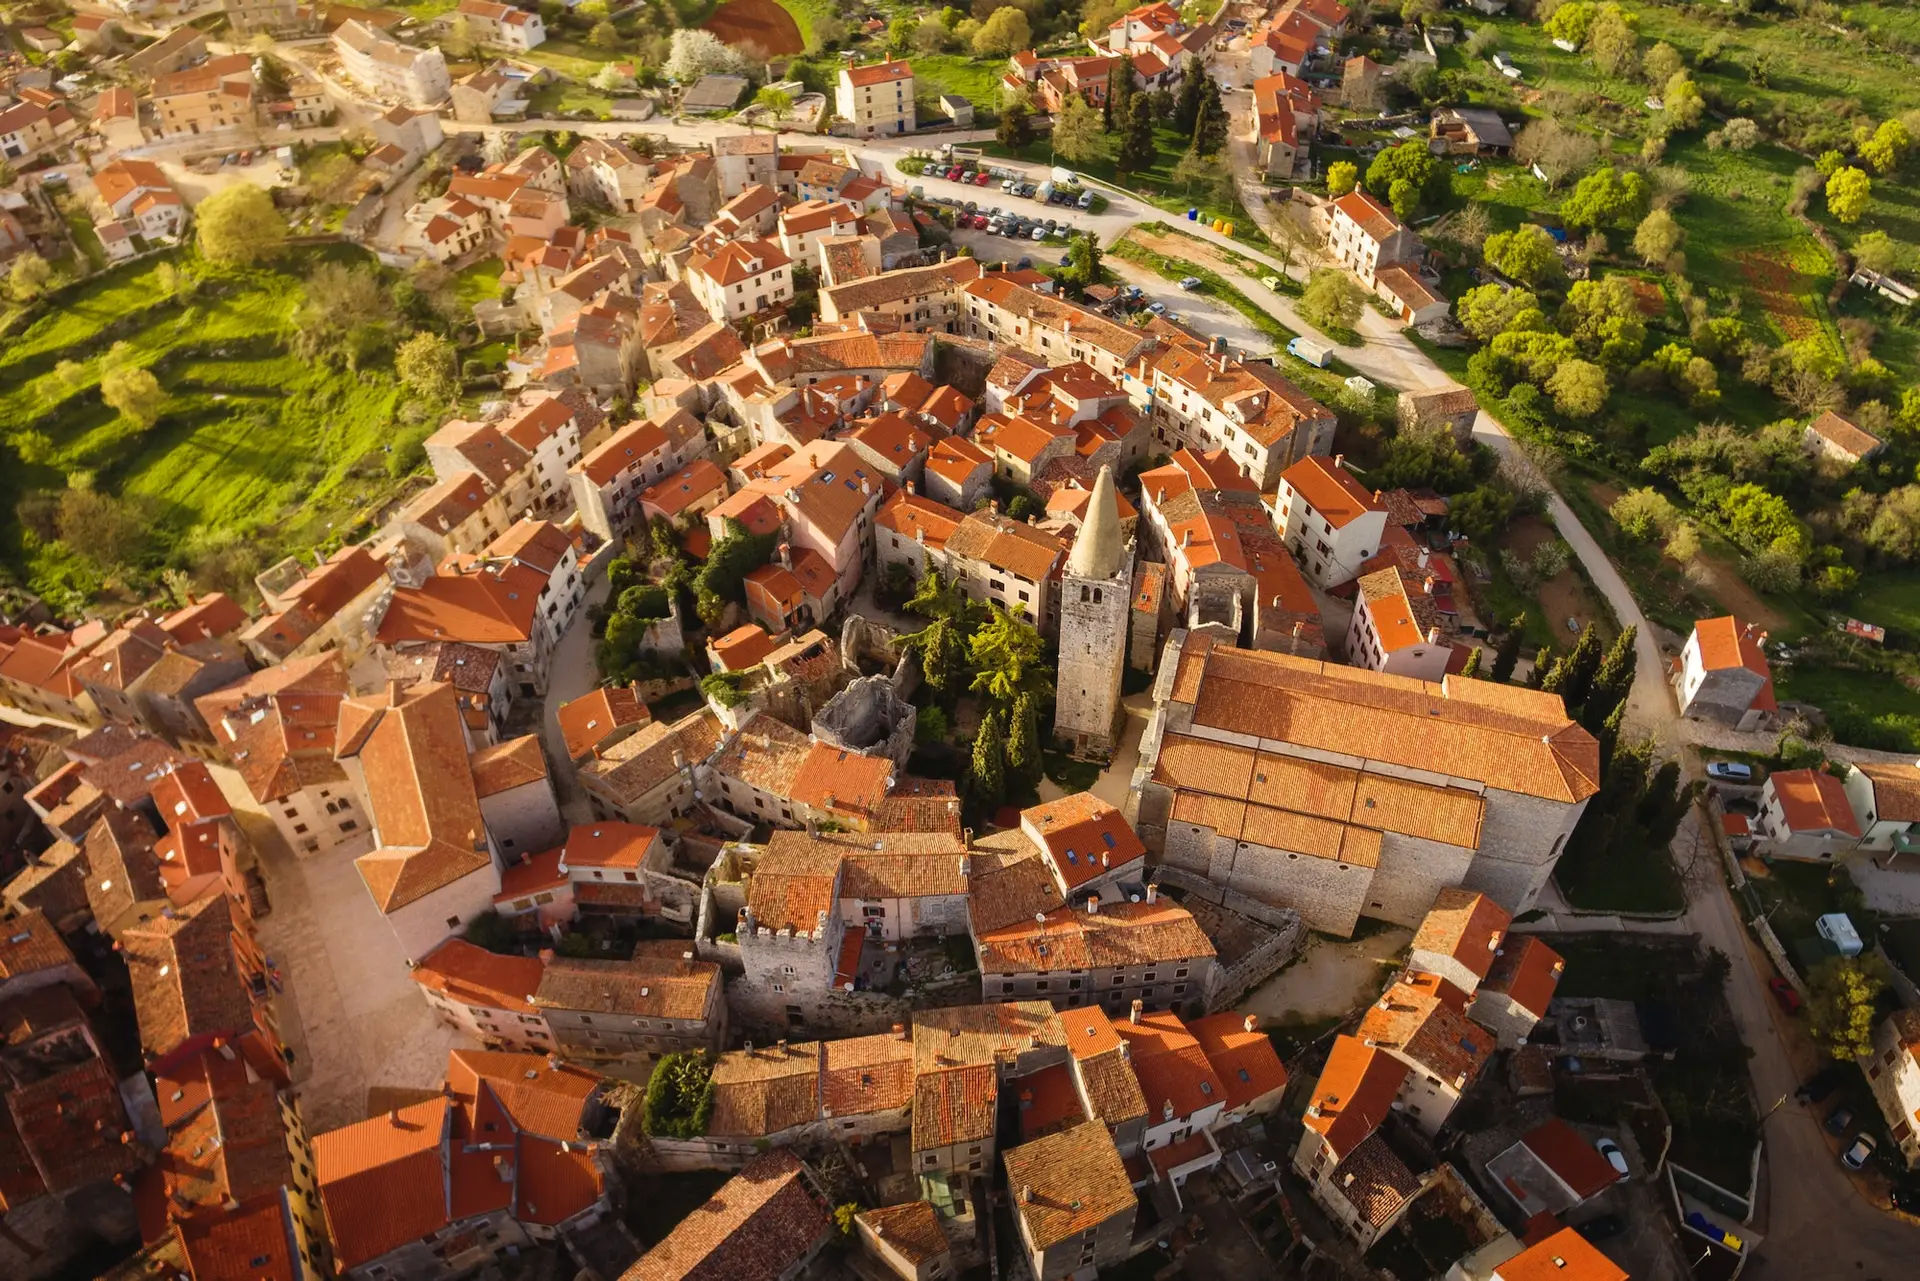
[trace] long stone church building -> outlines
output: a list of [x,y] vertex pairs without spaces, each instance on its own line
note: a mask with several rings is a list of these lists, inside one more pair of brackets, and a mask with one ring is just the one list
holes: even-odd
[[1126,815],[1158,861],[1269,904],[1297,909],[1313,928],[1348,936],[1362,916],[1415,926],[1441,889],[1457,886],[1486,893],[1515,915],[1532,907],[1599,781],[1599,747],[1595,738],[1565,715],[1560,697],[1533,690],[1456,676],[1434,683],[1216,643],[1213,637],[1176,631],[1166,645],[1155,689],[1156,710],[1143,738]]

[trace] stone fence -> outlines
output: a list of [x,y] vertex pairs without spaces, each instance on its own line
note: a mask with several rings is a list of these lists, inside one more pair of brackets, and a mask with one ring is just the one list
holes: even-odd
[[[1299,913],[1259,902],[1182,869],[1163,865],[1156,870],[1155,879],[1159,884],[1180,889],[1187,896],[1209,905],[1195,916],[1211,915],[1214,910],[1238,919],[1234,933],[1256,935],[1252,944],[1238,948],[1230,958],[1222,955],[1205,999],[1207,1012],[1214,1013],[1231,1006],[1290,962],[1298,952],[1306,931]],[[1215,927],[1210,935],[1224,932]]]

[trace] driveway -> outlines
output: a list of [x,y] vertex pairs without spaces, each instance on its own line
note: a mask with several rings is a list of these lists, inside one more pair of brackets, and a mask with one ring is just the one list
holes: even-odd
[[594,579],[571,627],[562,635],[551,656],[548,685],[541,721],[541,731],[549,762],[554,762],[552,777],[563,817],[571,825],[594,821],[588,799],[568,761],[570,756],[558,722],[558,707],[593,690],[600,683],[593,659],[594,640],[588,620],[588,610],[605,602],[610,587],[603,566]]
[[273,910],[256,925],[260,942],[282,973],[286,988],[276,1004],[282,1037],[294,1051],[293,1077],[305,1121],[314,1133],[336,1128],[369,1116],[367,1094],[373,1087],[436,1090],[445,1077],[448,1050],[468,1041],[438,1022],[410,975],[400,946],[353,864],[365,841],[301,860],[293,855],[232,770],[217,766],[213,769],[258,857]]
[[1271,355],[1276,349],[1274,342],[1234,308],[1203,293],[1183,291],[1156,273],[1119,258],[1109,257],[1102,262],[1109,272],[1125,283],[1140,286],[1151,297],[1164,303],[1180,317],[1181,323],[1206,335],[1224,337],[1233,349],[1255,356]]

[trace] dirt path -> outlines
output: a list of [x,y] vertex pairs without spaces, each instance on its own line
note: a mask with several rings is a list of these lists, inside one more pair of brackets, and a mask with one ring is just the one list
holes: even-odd
[[1305,957],[1253,991],[1236,1006],[1241,1011],[1260,1015],[1266,1023],[1310,1023],[1343,1015],[1376,997],[1388,969],[1398,963],[1399,952],[1411,942],[1411,931],[1396,926],[1358,941],[1341,942],[1315,936]]

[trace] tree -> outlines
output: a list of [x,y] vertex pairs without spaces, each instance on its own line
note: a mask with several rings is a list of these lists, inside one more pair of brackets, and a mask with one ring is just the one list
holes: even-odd
[[1565,180],[1591,167],[1599,157],[1599,146],[1596,140],[1587,134],[1563,126],[1555,119],[1548,117],[1526,124],[1515,138],[1514,156],[1525,165],[1538,168],[1550,190],[1557,190]]
[[973,745],[968,778],[968,796],[976,805],[989,811],[997,808],[1005,793],[1005,741],[1000,711],[990,711],[983,718]]
[[1501,42],[1501,34],[1497,29],[1489,26],[1484,26],[1474,30],[1466,41],[1465,49],[1468,56],[1477,59],[1486,57],[1498,49]]
[[1010,774],[1030,784],[1037,781],[1042,771],[1042,763],[1038,702],[1029,691],[1017,697],[1010,712],[1006,760]]
[[[635,83],[633,77],[623,70],[620,64],[609,62],[604,64],[594,73],[589,82],[594,88],[604,93],[610,94],[632,89]],[[489,135],[489,139],[496,136],[504,137],[504,135]]]
[[1190,148],[1176,164],[1170,174],[1171,181],[1180,187],[1184,193],[1190,197],[1196,184],[1204,184],[1210,181],[1219,162],[1218,157],[1204,157]]
[[1550,692],[1561,694],[1570,712],[1583,704],[1603,658],[1602,643],[1593,623],[1588,623],[1583,629],[1571,651],[1556,663],[1543,688]]
[[1828,209],[1834,218],[1843,224],[1851,224],[1857,221],[1866,208],[1870,197],[1872,182],[1864,171],[1850,166],[1838,170],[1826,181],[1825,192]]
[[1680,522],[1680,513],[1673,503],[1658,491],[1649,487],[1630,490],[1614,501],[1609,510],[1610,515],[1624,535],[1637,541],[1650,541],[1671,531]]
[[1505,683],[1509,681],[1517,664],[1520,648],[1523,641],[1526,616],[1522,614],[1510,620],[1497,649],[1491,672],[1491,679],[1499,683]]
[[1535,284],[1557,275],[1560,270],[1556,244],[1544,229],[1535,224],[1527,223],[1509,232],[1496,233],[1488,237],[1484,246],[1484,256],[1490,266],[1523,284]]
[[1351,192],[1358,185],[1359,173],[1356,163],[1348,161],[1337,161],[1328,167],[1326,174],[1328,192],[1331,197],[1337,198]]
[[1798,550],[1803,556],[1806,548],[1806,533],[1788,501],[1756,484],[1747,482],[1731,489],[1715,505],[1734,542],[1756,553],[1777,546]]
[[754,535],[739,520],[727,518],[723,537],[713,543],[694,580],[696,609],[703,622],[711,627],[717,624],[727,605],[742,599],[742,583],[748,574],[768,563],[777,542],[777,534]]
[[1084,164],[1098,158],[1103,150],[1101,116],[1078,95],[1068,95],[1056,117],[1052,137],[1052,149],[1057,156],[1075,164]]
[[1474,287],[1462,295],[1456,304],[1456,313],[1461,324],[1472,336],[1484,342],[1513,328],[1520,318],[1530,315],[1538,318],[1543,328],[1546,320],[1539,311],[1537,297],[1531,292],[1522,288],[1504,289],[1497,283]]
[[243,182],[226,188],[208,197],[196,208],[197,243],[202,256],[213,263],[245,266],[273,258],[281,252],[286,236],[286,225],[265,189]]
[[1700,90],[1684,70],[1672,76],[1666,87],[1663,99],[1663,112],[1668,122],[1676,129],[1690,129],[1698,125],[1707,108]]
[[337,353],[344,354],[349,368],[357,368],[360,357],[371,354],[391,314],[390,303],[371,264],[349,265],[327,262],[314,269],[305,283],[304,300],[294,317],[296,352],[308,358]]
[[889,52],[898,55],[906,52],[911,44],[917,25],[912,17],[904,13],[895,16],[887,26],[887,46]]
[[1404,180],[1413,185],[1423,200],[1440,184],[1446,180],[1447,169],[1427,150],[1424,141],[1411,141],[1379,151],[1366,170],[1365,185],[1369,192],[1382,199],[1389,198],[1394,182]]
[[742,73],[748,69],[748,64],[742,56],[710,32],[700,29],[680,29],[673,33],[670,53],[662,71],[669,78],[683,85],[690,85],[706,75]]
[[[1157,156],[1151,103],[1144,95],[1134,95],[1127,104],[1122,135],[1116,158],[1116,167],[1123,173],[1132,174],[1142,172],[1151,167]],[[1219,163],[1219,156],[1214,156],[1214,163]]]
[[1638,38],[1634,27],[1637,20],[1615,5],[1603,5],[1590,27],[1585,45],[1586,51],[1600,70],[1612,76],[1621,77],[1629,75],[1638,63]]
[[1545,21],[1544,28],[1550,38],[1563,41],[1577,48],[1585,44],[1587,36],[1596,15],[1596,6],[1583,0],[1570,0],[1559,5]]
[[1609,165],[1583,177],[1562,204],[1560,214],[1569,227],[1594,228],[1626,224],[1639,220],[1646,208],[1646,183],[1639,173],[1629,170],[1622,173]]
[[1228,117],[1223,101],[1219,84],[1213,77],[1200,72],[1202,88],[1199,108],[1192,137],[1192,147],[1203,154],[1212,154],[1222,151],[1227,141]]
[[7,293],[16,302],[29,302],[44,294],[54,276],[52,266],[37,252],[28,249],[16,258],[7,278]]
[[1555,662],[1551,644],[1541,646],[1536,651],[1526,684],[1531,688],[1539,689],[1543,687],[1547,678],[1551,673]]
[[946,25],[936,16],[929,16],[921,21],[915,29],[912,39],[913,46],[922,53],[934,54],[944,51],[957,43],[952,29]]
[[1103,122],[1109,133],[1114,130],[1117,118],[1134,94],[1132,79],[1132,65],[1130,57],[1115,57],[1111,59],[1103,102]]
[[1872,1055],[1874,1048],[1873,1033],[1877,1015],[1877,1003],[1890,978],[1885,962],[1874,952],[1854,957],[1832,957],[1816,966],[1809,974],[1811,1031],[1819,1046],[1836,1060],[1849,1061]]
[[1630,279],[1612,274],[1603,278],[1578,281],[1573,285],[1559,317],[1559,327],[1572,338],[1581,351],[1609,365],[1622,368],[1639,357],[1647,332]]
[[469,20],[463,15],[456,14],[447,24],[438,42],[444,55],[453,61],[464,61],[472,57],[477,43]]
[[980,29],[973,38],[972,47],[976,56],[1008,56],[1032,46],[1032,31],[1027,15],[1020,9],[1010,5],[996,10],[985,19]]
[[1671,214],[1664,209],[1655,209],[1642,220],[1636,230],[1633,243],[1635,253],[1648,267],[1664,262],[1684,244],[1685,232]]
[[778,120],[786,118],[791,112],[793,105],[792,96],[784,90],[768,85],[758,90],[755,96],[755,104]]
[[1860,143],[1858,149],[1859,156],[1868,162],[1878,174],[1887,175],[1897,167],[1914,140],[1900,119],[1890,119],[1881,123],[1871,137]]
[[151,526],[148,514],[136,503],[84,486],[71,486],[61,494],[54,525],[60,540],[84,562],[103,575],[120,573],[142,561],[150,546]]
[[988,620],[968,639],[968,657],[974,673],[970,688],[976,694],[984,695],[997,708],[1010,709],[1022,693],[1030,694],[1042,702],[1050,700],[1054,691],[1050,670],[1045,661],[1045,643],[1036,628],[1019,615],[992,604]]
[[427,331],[416,333],[400,346],[395,356],[395,369],[403,384],[434,402],[446,402],[458,391],[457,354],[453,344],[445,338]]
[[1204,89],[1201,82],[1206,78],[1195,60],[1190,57],[1183,63],[1183,71],[1173,117],[1173,128],[1186,136],[1191,136],[1199,117]]
[[901,639],[902,648],[920,654],[923,678],[936,695],[946,699],[956,693],[965,660],[967,640],[977,622],[978,608],[968,597],[957,579],[945,581],[936,570],[929,569],[923,576],[913,597],[904,605],[906,610],[929,620],[928,627]]
[[1669,82],[1674,75],[1684,69],[1684,60],[1675,48],[1662,40],[1649,48],[1642,58],[1642,71],[1648,83],[1657,86],[1662,86]]
[[1604,370],[1588,361],[1575,359],[1563,362],[1547,381],[1544,389],[1553,397],[1555,408],[1565,416],[1581,419],[1593,417],[1604,406],[1610,391]]
[[1394,213],[1404,220],[1412,217],[1419,204],[1419,190],[1407,179],[1397,179],[1391,184],[1388,194],[1388,202]]
[[1328,329],[1352,330],[1360,318],[1366,299],[1360,289],[1344,271],[1331,268],[1316,268],[1312,272],[1301,299],[1301,313],[1320,327]]
[[611,51],[619,47],[621,39],[619,31],[611,21],[604,18],[594,24],[588,35],[588,43],[594,47],[602,50]]
[[1096,237],[1090,233],[1084,233],[1074,237],[1069,244],[1068,255],[1069,260],[1061,275],[1063,282],[1076,289],[1084,289],[1091,284],[1098,283],[1101,271],[1100,265],[1102,256]]
[[1442,0],[1401,0],[1399,11],[1403,24],[1410,26],[1427,26],[1437,20],[1443,13]]
[[1728,120],[1719,132],[1724,145],[1729,149],[1735,151],[1748,151],[1760,142],[1760,131],[1758,126],[1753,120],[1743,117],[1735,117]]
[[1630,625],[1618,636],[1602,658],[1582,706],[1581,722],[1590,732],[1597,733],[1629,694],[1637,667],[1636,628]]
[[1032,142],[1031,111],[1024,103],[1016,102],[1004,107],[996,126],[996,139],[1002,145],[1011,149],[1022,149]]
[[167,396],[151,371],[143,368],[132,367],[110,370],[101,378],[100,391],[102,400],[128,420],[143,429],[152,425],[166,404]]
[[656,1063],[649,1080],[643,1103],[642,1128],[650,1136],[684,1139],[697,1139],[705,1134],[714,1105],[714,1088],[711,1080],[712,1066],[704,1054],[683,1051],[664,1055]]
[[1913,249],[1894,240],[1885,231],[1875,230],[1861,234],[1853,243],[1852,252],[1856,265],[1867,270],[1882,274],[1894,273],[1910,269],[1914,259]]
[[1483,657],[1483,649],[1477,645],[1472,647],[1459,673],[1460,676],[1470,678],[1480,678],[1480,669]]

